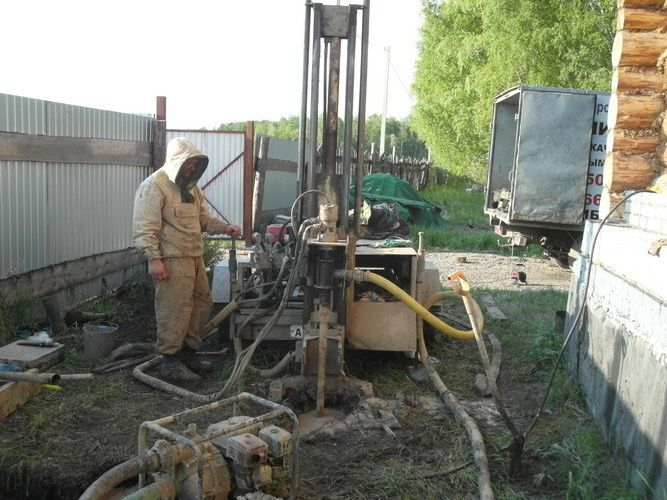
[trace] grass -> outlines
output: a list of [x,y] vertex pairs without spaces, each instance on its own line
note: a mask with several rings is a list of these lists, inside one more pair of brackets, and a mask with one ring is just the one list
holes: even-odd
[[20,296],[12,302],[0,295],[0,346],[16,340],[18,334],[17,327],[23,324],[36,327],[37,323],[34,313],[37,302],[35,298],[24,296]]
[[627,468],[621,465],[611,457],[609,449],[601,439],[596,429],[590,423],[562,441],[550,447],[544,456],[557,459],[551,473],[556,481],[566,484],[563,498],[570,499],[574,498],[599,499],[632,499],[639,498],[636,492],[625,486],[628,482],[629,472]]
[[[506,255],[510,255],[512,248],[508,247],[506,239],[494,233],[489,223],[488,217],[484,212],[484,194],[466,191],[464,182],[459,180],[452,184],[437,186],[429,186],[418,193],[425,199],[441,208],[441,214],[447,225],[445,228],[436,228],[415,226],[411,228],[410,238],[417,241],[419,231],[424,233],[424,247],[429,250],[444,249],[452,251],[485,252]],[[513,251],[516,256],[542,257],[542,248],[536,245],[525,247],[515,247]]]

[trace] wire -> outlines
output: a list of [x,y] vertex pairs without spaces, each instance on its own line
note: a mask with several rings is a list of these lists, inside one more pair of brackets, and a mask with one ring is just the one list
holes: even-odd
[[524,440],[535,426],[544,408],[558,368],[563,357],[564,351],[575,330],[585,308],[588,299],[587,295],[590,282],[593,261],[593,257],[597,240],[601,230],[613,213],[632,196],[642,193],[654,193],[650,190],[642,189],[633,192],[623,197],[619,202],[614,205],[606,216],[602,219],[593,239],[590,250],[589,257],[590,261],[587,268],[583,292],[582,293],[582,302],[559,352],[540,406],[532,422],[524,434]]
[[314,193],[318,193],[324,196],[324,197],[329,205],[331,202],[328,197],[327,194],[320,190],[315,189],[311,189],[303,192],[295,199],[290,210],[290,222],[294,233],[297,234],[295,225],[295,221],[294,210],[299,200],[304,196],[308,194]]
[[389,63],[396,76],[396,77],[403,89],[411,100],[415,102],[414,96],[412,94],[407,88],[402,81],[396,69],[393,64],[393,62],[389,61]]

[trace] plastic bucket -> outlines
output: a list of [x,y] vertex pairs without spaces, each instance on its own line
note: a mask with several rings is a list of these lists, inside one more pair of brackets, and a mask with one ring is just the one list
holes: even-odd
[[107,356],[113,349],[115,339],[118,325],[110,322],[98,322],[94,323],[86,323],[83,328],[84,332],[84,350],[86,358],[92,360]]

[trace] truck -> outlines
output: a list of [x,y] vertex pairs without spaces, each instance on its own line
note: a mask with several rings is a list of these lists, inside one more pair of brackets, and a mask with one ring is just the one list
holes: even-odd
[[610,93],[584,90],[527,86],[521,85],[508,89],[495,97],[492,122],[484,209],[496,233],[509,239],[511,245],[541,244],[545,254],[563,267],[568,267],[581,243],[585,220],[599,218],[599,208],[603,182],[603,167],[606,150],[607,120]]

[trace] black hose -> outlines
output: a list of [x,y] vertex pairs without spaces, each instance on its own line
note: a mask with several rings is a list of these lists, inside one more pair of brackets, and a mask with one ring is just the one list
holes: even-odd
[[539,409],[530,425],[524,434],[524,441],[533,429],[542,413],[555,378],[556,373],[564,354],[565,349],[571,338],[581,318],[587,302],[587,297],[592,268],[594,252],[600,232],[612,214],[631,197],[637,194],[644,193],[654,193],[652,190],[642,189],[633,192],[625,196],[611,208],[608,214],[602,219],[591,244],[590,255],[590,261],[586,271],[586,275],[582,297],[582,302],[569,330],[558,354],[546,389]]

